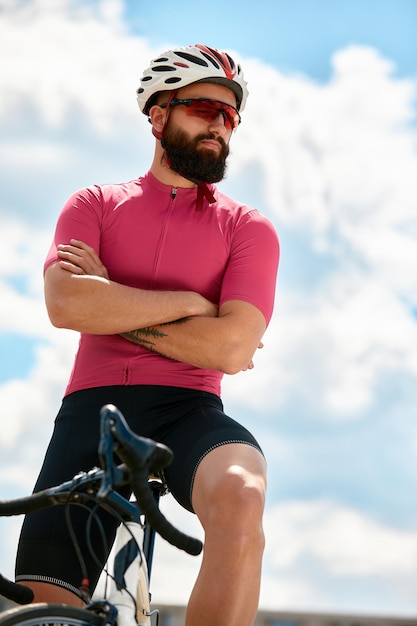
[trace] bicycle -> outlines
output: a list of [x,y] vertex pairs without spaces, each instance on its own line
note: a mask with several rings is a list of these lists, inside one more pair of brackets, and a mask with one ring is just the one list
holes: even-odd
[[[156,532],[173,545],[193,555],[198,555],[203,547],[201,541],[185,534],[170,523],[159,509],[159,498],[168,491],[163,477],[163,469],[169,465],[173,456],[172,452],[167,446],[137,435],[129,428],[123,415],[114,405],[105,405],[100,411],[100,438],[98,450],[101,468],[96,467],[87,472],[80,472],[71,480],[24,498],[0,502],[0,516],[18,515],[59,505],[70,506],[84,506],[94,503],[94,507],[90,509],[89,520],[93,519],[97,508],[102,508],[114,515],[120,522],[114,545],[114,561],[112,569],[105,568],[107,588],[103,598],[92,601],[88,588],[88,574],[85,570],[82,555],[77,552],[83,574],[80,590],[86,603],[84,609],[62,604],[32,603],[33,593],[28,587],[8,580],[0,575],[0,594],[21,606],[7,610],[0,615],[0,626],[53,626],[158,626],[159,616],[158,610],[151,610],[149,589],[155,537]],[[137,502],[126,499],[117,492],[116,488],[129,483]],[[121,464],[115,462],[115,454],[119,457]],[[91,532],[91,524],[87,524],[87,532]],[[73,547],[77,550],[75,538]]]

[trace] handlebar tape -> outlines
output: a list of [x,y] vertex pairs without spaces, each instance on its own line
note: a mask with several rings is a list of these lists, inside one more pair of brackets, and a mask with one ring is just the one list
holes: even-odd
[[34,597],[33,591],[29,587],[19,584],[10,581],[0,574],[0,594],[15,602],[19,604],[28,604],[32,602]]
[[33,494],[29,496],[8,501],[0,501],[0,516],[13,516],[35,512],[52,506],[56,501],[55,499],[47,489]]

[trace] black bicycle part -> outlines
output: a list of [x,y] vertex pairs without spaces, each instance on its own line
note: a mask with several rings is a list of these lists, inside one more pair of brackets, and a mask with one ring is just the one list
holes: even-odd
[[23,585],[15,583],[10,581],[0,574],[0,595],[6,597],[16,603],[23,605],[28,604],[32,602],[34,597],[33,591],[29,588]]

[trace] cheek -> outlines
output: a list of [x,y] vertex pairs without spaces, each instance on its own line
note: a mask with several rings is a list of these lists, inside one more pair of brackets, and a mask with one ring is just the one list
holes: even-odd
[[183,133],[187,133],[191,137],[196,134],[202,132],[201,129],[207,126],[207,122],[202,119],[195,116],[187,115],[184,109],[174,107],[171,111],[169,122],[176,126],[174,127]]

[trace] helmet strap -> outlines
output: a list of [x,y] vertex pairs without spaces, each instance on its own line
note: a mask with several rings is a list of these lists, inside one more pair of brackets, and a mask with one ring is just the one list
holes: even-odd
[[203,207],[204,197],[210,205],[216,201],[214,196],[205,182],[199,182],[197,189],[196,211],[202,211]]

